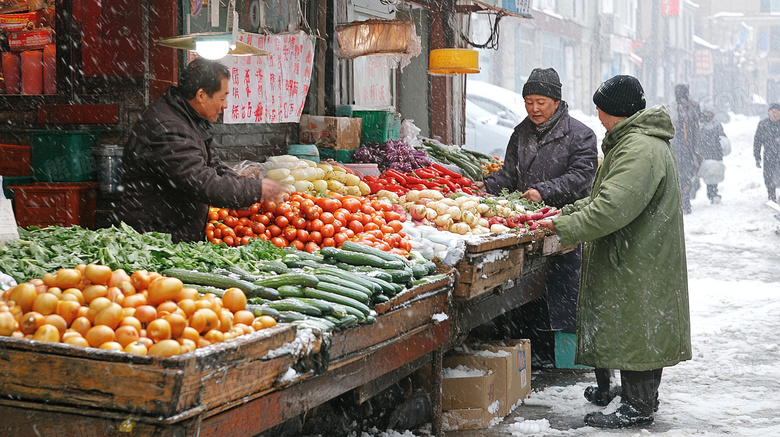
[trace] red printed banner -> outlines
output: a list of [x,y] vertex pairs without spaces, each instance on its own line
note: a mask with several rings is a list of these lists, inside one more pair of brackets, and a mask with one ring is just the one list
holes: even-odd
[[269,52],[268,56],[227,56],[220,61],[231,70],[230,91],[227,100],[228,107],[223,114],[224,123],[230,124],[245,123],[280,123],[299,122],[310,83],[314,54],[314,38],[301,31],[295,33],[272,35],[264,35],[248,33],[238,33],[240,41]]
[[679,0],[661,0],[661,16],[680,16],[680,7]]

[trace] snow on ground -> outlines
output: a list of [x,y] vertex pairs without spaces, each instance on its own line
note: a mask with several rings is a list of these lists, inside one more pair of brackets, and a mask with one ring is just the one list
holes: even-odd
[[[523,405],[496,427],[473,434],[488,436],[650,436],[667,437],[716,436],[763,437],[780,435],[780,290],[780,237],[774,233],[780,226],[772,210],[763,204],[768,200],[761,169],[756,168],[753,156],[753,137],[759,118],[734,115],[724,128],[732,144],[732,153],[724,159],[726,170],[725,181],[718,186],[723,202],[717,205],[710,204],[703,185],[692,204],[693,212],[685,217],[686,246],[688,261],[693,359],[665,369],[659,391],[661,404],[654,423],[644,429],[601,430],[581,425],[561,428],[555,416],[582,416],[599,408],[587,403],[581,393],[593,382],[592,375],[573,385],[550,386],[542,391],[534,392],[524,402],[524,406],[547,406],[550,410],[549,419],[523,420]],[[407,437],[412,434],[391,431],[381,433],[381,437]]]

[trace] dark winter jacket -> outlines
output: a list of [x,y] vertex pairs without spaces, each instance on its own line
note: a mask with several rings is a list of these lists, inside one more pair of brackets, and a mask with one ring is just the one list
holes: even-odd
[[116,210],[116,220],[121,220],[140,232],[156,231],[170,233],[174,242],[204,240],[209,206],[236,208],[247,207],[261,200],[262,180],[241,177],[220,161],[212,149],[211,123],[197,113],[185,99],[178,94],[175,87],[171,87],[163,96],[151,104],[140,116],[124,148],[122,163],[121,199]]
[[622,121],[606,134],[602,144],[604,159],[596,177],[590,197],[565,207],[561,216],[553,222],[564,246],[584,241],[577,324],[578,344],[575,362],[600,368],[645,371],[673,365],[681,361],[691,359],[690,321],[681,191],[673,152],[669,142],[674,133],[671,119],[663,107],[657,106],[641,111]]
[[[534,123],[527,117],[515,129],[508,144],[503,169],[485,179],[485,187],[488,192],[497,194],[504,188],[514,191],[525,191],[531,188],[538,190],[545,204],[560,208],[588,195],[598,164],[596,137],[591,129],[569,116],[566,103],[561,100],[557,122],[541,138],[537,137]],[[546,323],[533,328],[548,330],[573,329],[576,325],[576,302],[579,284],[579,274],[581,262],[581,248],[563,255],[548,257],[547,292],[545,299],[547,310]]]
[[580,122],[570,117],[565,102],[561,101],[563,114],[555,125],[539,140],[534,133],[532,121],[527,117],[516,127],[508,143],[503,169],[485,179],[485,188],[489,193],[498,194],[503,188],[523,192],[531,188],[537,189],[546,205],[560,207],[587,196],[598,165],[598,154],[595,134],[592,130]]
[[701,154],[700,129],[699,121],[702,117],[698,104],[687,100],[677,105],[677,118],[674,124],[675,131],[674,138],[672,142],[676,156],[679,169],[681,182],[685,185],[695,176],[702,159]]
[[715,117],[705,118],[702,121],[700,128],[700,147],[702,159],[707,160],[714,160],[723,161],[723,152],[720,141],[720,137],[726,135],[720,122]]
[[757,162],[761,160],[762,149],[763,151],[763,173],[766,186],[775,188],[780,187],[780,122],[773,122],[768,118],[760,121],[757,128],[754,139],[754,156]]

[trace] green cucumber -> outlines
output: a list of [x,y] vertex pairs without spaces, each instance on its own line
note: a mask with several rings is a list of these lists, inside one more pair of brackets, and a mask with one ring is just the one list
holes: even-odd
[[393,296],[399,292],[403,291],[404,287],[397,283],[391,282],[386,281],[370,274],[367,277],[381,286],[383,290],[383,294],[386,294],[390,296]]
[[323,315],[328,315],[332,314],[336,311],[329,302],[320,299],[301,297],[297,299],[309,305],[316,307],[321,311]]
[[428,274],[428,270],[424,265],[420,264],[414,264],[411,268],[414,278],[419,279]]
[[307,304],[295,298],[287,298],[266,303],[266,305],[281,312],[286,311],[294,311],[303,314],[313,316],[319,316],[323,314],[320,309],[312,305]]
[[314,271],[315,274],[320,275],[328,275],[337,277],[347,282],[347,283],[358,284],[372,291],[372,293],[377,293],[381,292],[381,288],[375,283],[366,278],[366,275],[350,272],[334,267],[324,267]]
[[270,316],[277,320],[279,319],[279,311],[266,305],[248,305],[246,310],[250,310],[257,317],[261,316],[266,315]]
[[222,297],[225,291],[224,289],[219,288],[210,286],[206,286],[197,284],[189,284],[185,283],[183,288],[193,288],[197,290],[200,295],[211,293],[217,296]]
[[347,308],[351,308],[362,313],[364,317],[370,314],[370,308],[360,301],[335,293],[309,287],[305,287],[304,291],[307,297],[322,299],[333,303],[341,305]]
[[349,264],[375,267],[385,269],[403,269],[406,265],[400,258],[392,261],[381,258],[375,255],[352,251],[338,249],[331,247],[325,247],[319,251],[327,258],[332,258],[338,261]]
[[288,254],[292,254],[300,258],[300,259],[309,260],[317,262],[323,262],[323,256],[312,253],[295,249],[295,248],[288,247],[283,250]]
[[288,267],[284,263],[280,261],[259,261],[254,265],[258,272],[266,272],[279,274],[288,273],[289,271]]
[[290,323],[295,321],[299,321],[306,320],[307,316],[301,313],[293,311],[279,311],[279,315],[277,320],[281,322]]
[[422,264],[427,268],[429,276],[437,272],[437,266],[434,262],[430,261],[428,261]]
[[327,292],[334,293],[350,298],[365,304],[369,302],[371,296],[371,292],[367,294],[344,286],[323,281],[320,281],[316,288],[316,289]]
[[405,264],[409,262],[407,259],[398,255],[370,246],[356,242],[347,240],[342,243],[341,249],[375,256],[390,262],[401,262]]
[[375,304],[388,302],[391,298],[386,295],[382,294],[377,294],[372,297],[372,300]]
[[307,328],[311,328],[326,332],[331,331],[336,328],[336,324],[328,320],[321,318],[312,317],[308,317],[303,320],[295,320],[291,322],[293,324],[299,327]]
[[256,275],[249,272],[238,266],[233,265],[225,268],[225,270],[229,272],[234,275],[238,275],[240,279],[251,282],[262,279],[262,276]]
[[343,305],[336,303],[331,303],[334,309],[334,315],[338,317],[345,317],[351,315],[357,317],[359,322],[363,322],[366,318],[362,311],[348,305]]
[[300,273],[288,273],[266,278],[253,283],[256,285],[273,288],[277,288],[284,285],[297,285],[307,287],[316,287],[319,281],[316,276],[310,274]]
[[374,293],[373,286],[376,284],[370,283],[372,288],[370,289],[358,283],[349,281],[338,277],[327,274],[318,274],[317,276],[320,281],[320,284],[324,283],[328,283],[352,289],[356,291],[364,294],[369,297]]
[[279,292],[280,297],[285,298],[295,298],[304,297],[303,288],[297,285],[284,285],[277,288],[278,294]]
[[182,282],[187,283],[210,286],[225,289],[235,287],[243,290],[247,298],[254,297],[261,297],[267,299],[278,299],[278,292],[275,290],[246,281],[225,276],[177,268],[169,268],[160,273],[166,276],[179,278]]
[[331,316],[324,317],[335,325],[337,329],[345,329],[354,326],[358,324],[359,320],[356,316],[350,314],[339,319],[339,318]]

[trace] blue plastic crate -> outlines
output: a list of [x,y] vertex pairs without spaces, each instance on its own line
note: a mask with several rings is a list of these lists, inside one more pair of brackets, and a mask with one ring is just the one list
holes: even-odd
[[574,333],[569,333],[561,331],[555,331],[555,345],[554,349],[555,357],[555,367],[561,369],[591,369],[591,367],[574,364],[574,361],[577,344],[577,335]]

